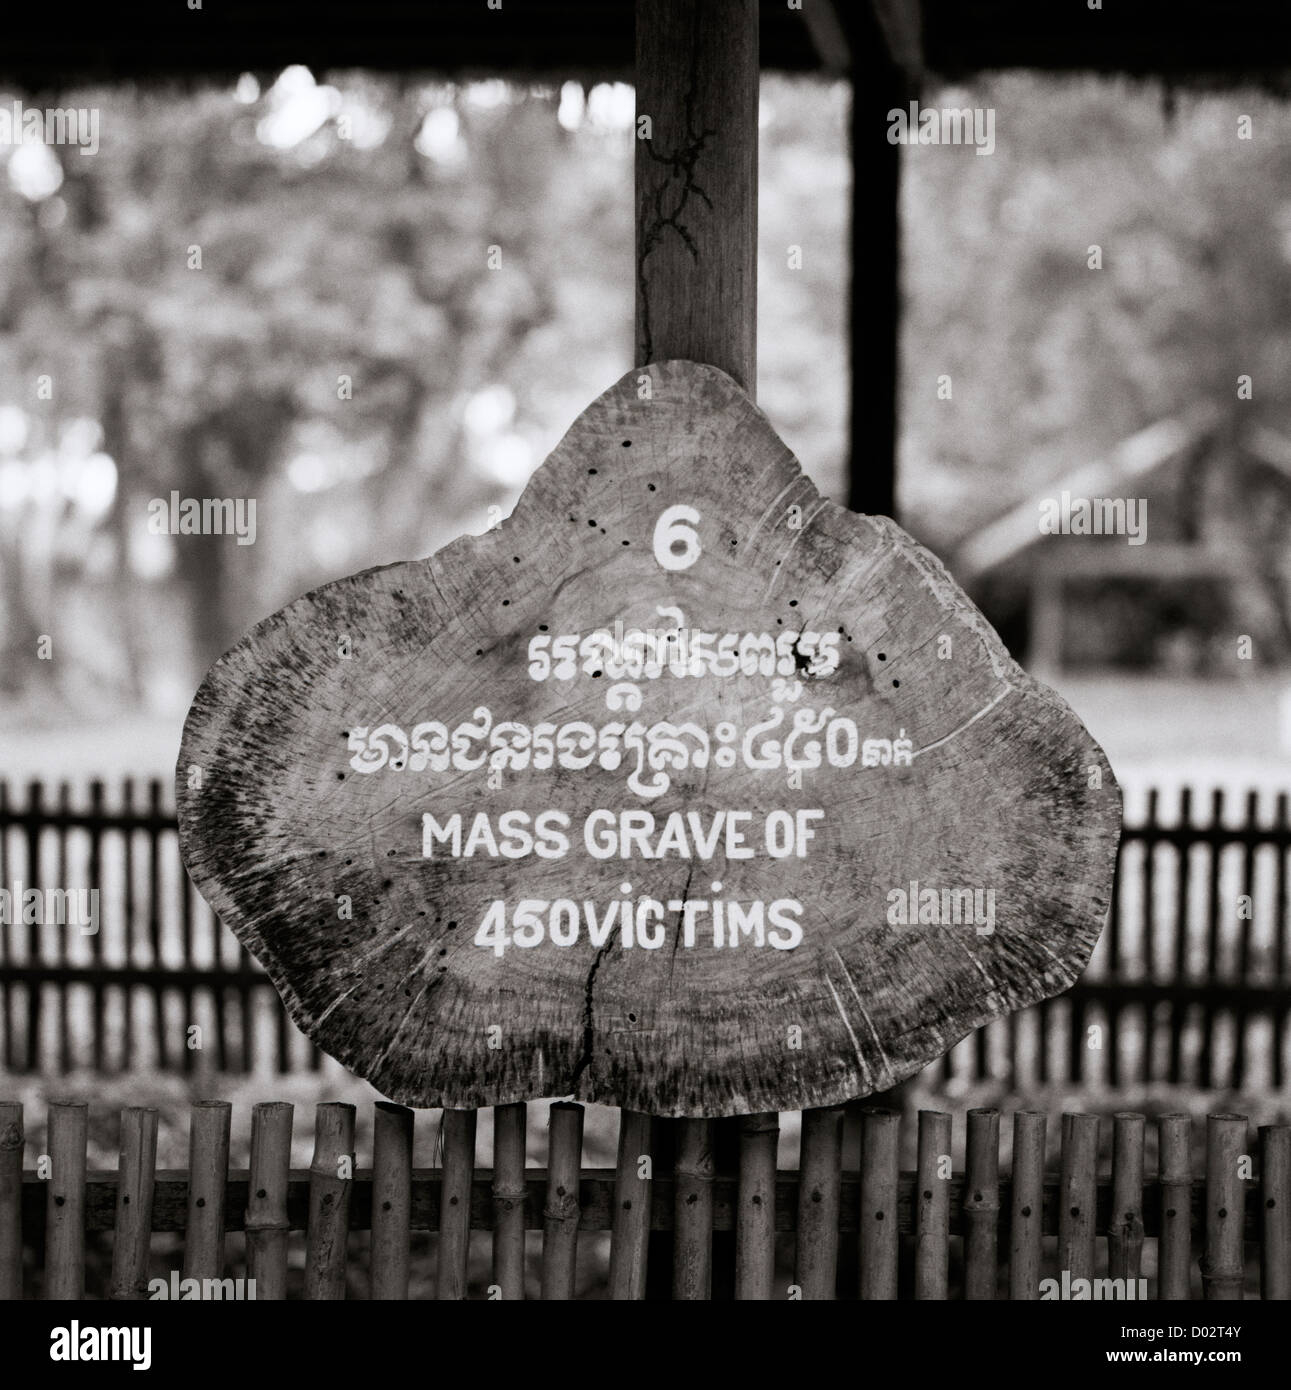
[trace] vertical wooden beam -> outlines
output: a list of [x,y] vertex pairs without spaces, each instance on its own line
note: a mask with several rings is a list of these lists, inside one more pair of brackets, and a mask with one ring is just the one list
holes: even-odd
[[1039,679],[1054,679],[1059,673],[1062,665],[1065,586],[1062,575],[1051,570],[1037,568],[1031,579],[1031,597],[1027,643],[1027,669]]
[[853,168],[850,363],[851,400],[848,504],[855,511],[896,516],[896,471],[900,278],[900,229],[899,222],[901,147],[888,142],[889,110],[902,107],[917,93],[913,82],[889,58],[877,21],[868,9],[853,14],[859,31],[854,50],[851,150]]
[[921,77],[923,69],[922,30],[922,0],[870,0],[870,8],[876,19],[891,61],[910,78],[917,81]]
[[758,106],[758,4],[750,0],[636,0],[637,151],[636,162],[636,362],[684,358],[715,365],[734,377],[752,395],[756,390],[756,233]]
[[[759,71],[758,3],[752,0],[636,0],[635,359],[638,365],[676,358],[708,363],[728,372],[751,396],[756,394],[757,185]],[[732,1295],[734,1287],[734,1238],[721,1232],[713,1240],[713,1291],[718,1298]],[[713,1158],[719,1172],[733,1171],[739,1163],[738,1119],[715,1125]],[[673,1233],[656,1231],[649,1237],[650,1284],[655,1297],[673,1261]],[[672,1147],[668,1121],[657,1125],[656,1162]]]

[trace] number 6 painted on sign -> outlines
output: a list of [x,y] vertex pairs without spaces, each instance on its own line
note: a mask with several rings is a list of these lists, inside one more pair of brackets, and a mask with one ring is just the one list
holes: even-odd
[[[667,507],[659,517],[653,532],[653,550],[656,561],[666,570],[677,571],[691,567],[702,554],[698,535],[693,526],[701,520],[699,511],[685,503]],[[676,548],[680,544],[683,548],[679,553]]]

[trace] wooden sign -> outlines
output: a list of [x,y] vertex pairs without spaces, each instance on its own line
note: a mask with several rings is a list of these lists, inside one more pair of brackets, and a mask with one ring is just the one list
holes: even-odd
[[322,1047],[395,1101],[462,1108],[563,1094],[664,1115],[710,1116],[822,1105],[872,1093],[909,1076],[980,1024],[1067,988],[1085,967],[1108,907],[1120,814],[1119,791],[1103,754],[1062,700],[1026,675],[938,562],[889,519],[856,515],[822,498],[759,410],[717,369],[673,360],[631,373],[589,407],[534,477],[509,520],[425,559],[370,570],[318,588],[254,628],[204,679],[187,721],[177,773],[181,847],[203,895],[267,969],[299,1026]]

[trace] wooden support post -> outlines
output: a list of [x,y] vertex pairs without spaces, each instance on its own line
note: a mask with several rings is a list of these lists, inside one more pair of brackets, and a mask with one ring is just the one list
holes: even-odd
[[[725,370],[751,395],[756,395],[757,179],[759,66],[757,0],[636,0],[636,362],[640,365],[673,358],[696,360]],[[719,1232],[713,1243],[714,1295],[719,1298],[733,1293],[735,1250],[732,1235]],[[719,1172],[735,1171],[739,1160],[739,1121],[716,1124],[713,1159]],[[650,1235],[651,1285],[672,1265],[672,1232]],[[657,1155],[668,1152],[667,1138],[661,1134]]]
[[636,0],[637,151],[636,156],[636,348],[638,364],[681,357],[717,366],[735,378],[751,395],[756,392],[756,286],[758,91],[758,4],[752,0]]
[[869,14],[859,20],[864,41],[854,47],[851,139],[853,173],[850,362],[851,406],[848,505],[858,512],[896,516],[896,480],[900,243],[899,215],[901,147],[888,142],[889,110],[903,107],[917,92],[912,78],[891,61],[877,21]]

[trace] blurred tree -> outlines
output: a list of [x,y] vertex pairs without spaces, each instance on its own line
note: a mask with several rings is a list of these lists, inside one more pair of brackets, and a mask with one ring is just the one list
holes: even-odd
[[[1283,428],[1291,417],[1291,348],[1284,330],[1291,300],[1291,113],[1284,105],[1258,93],[1176,94],[1168,109],[1156,83],[1013,74],[985,76],[970,89],[948,87],[926,93],[924,106],[987,107],[996,111],[996,152],[983,158],[967,147],[912,146],[905,151],[902,485],[906,512],[921,531],[943,548],[1066,471],[1098,457],[1124,437],[1203,398],[1227,404],[1244,424],[1262,417]],[[1255,377],[1254,399],[1238,401],[1238,377]],[[953,399],[938,399],[938,377],[952,378]],[[1252,140],[1238,138],[1241,114],[1252,115]]]
[[[233,89],[106,89],[60,93],[59,104],[100,108],[101,146],[92,158],[65,146],[0,152],[0,395],[31,420],[31,436],[16,456],[29,477],[74,421],[98,422],[102,451],[115,464],[115,490],[93,521],[81,553],[65,548],[64,588],[93,589],[94,614],[76,652],[60,647],[94,702],[148,700],[157,671],[174,668],[180,696],[245,626],[310,586],[366,566],[425,553],[508,512],[530,473],[590,399],[631,365],[633,92],[617,83],[525,89],[490,80],[456,84],[288,69],[264,87],[247,75]],[[846,104],[839,87],[768,80],[764,105],[767,227],[763,399],[830,491],[841,492],[845,373],[840,285],[846,276]],[[50,626],[46,557],[32,524],[45,504],[32,493],[14,506],[12,527],[0,526],[5,680],[49,698],[50,680],[34,660],[34,636]],[[240,548],[230,537],[148,535],[150,499],[253,497],[257,501],[257,543]],[[37,400],[33,383],[44,372],[55,381],[51,400]],[[801,268],[787,264],[788,243],[802,247]],[[58,604],[62,624],[76,605]]]
[[[66,103],[101,107],[105,137],[96,157],[57,147],[58,183],[10,190],[0,221],[10,254],[0,293],[0,353],[16,395],[54,433],[67,418],[98,418],[119,479],[107,524],[117,540],[121,639],[140,662],[129,558],[151,497],[256,497],[261,521],[295,535],[295,545],[262,546],[263,563],[225,537],[185,536],[172,549],[188,593],[196,660],[212,661],[248,621],[300,587],[367,562],[432,549],[488,501],[507,501],[537,458],[503,481],[463,467],[463,401],[517,366],[528,345],[556,316],[554,261],[595,282],[604,257],[577,246],[601,234],[610,191],[607,169],[626,160],[595,137],[578,152],[556,122],[552,95],[434,88],[355,77],[340,87],[320,86],[304,70],[288,70],[270,90],[241,103],[227,90],[179,94],[120,90],[67,94]],[[309,546],[309,523],[331,507],[346,508],[355,483],[362,485],[365,534],[351,534],[334,564]],[[31,670],[33,620],[16,581],[9,583],[8,672]],[[324,440],[331,456],[296,489],[281,487],[283,468],[306,425],[305,442]],[[602,356],[627,343],[628,312],[590,326],[589,341]],[[53,400],[35,404],[25,385],[49,369],[56,380]],[[597,178],[573,178],[575,159],[601,164]],[[5,576],[21,576],[23,556],[6,556]],[[618,231],[626,234],[631,202],[623,195]],[[489,267],[489,246],[500,247],[500,269]]]

